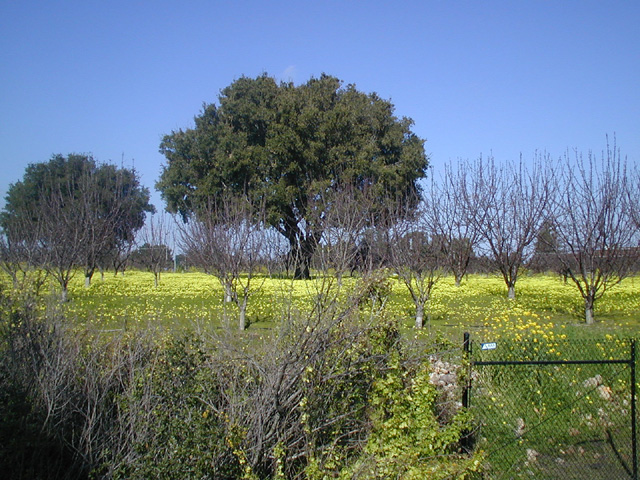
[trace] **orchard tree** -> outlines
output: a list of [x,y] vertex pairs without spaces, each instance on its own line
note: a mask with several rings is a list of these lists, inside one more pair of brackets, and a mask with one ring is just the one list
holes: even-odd
[[[99,194],[95,197],[97,208],[93,208],[94,223],[98,228],[98,233],[103,232],[96,237],[103,240],[95,242],[93,250],[87,256],[85,263],[85,283],[88,284],[96,268],[104,269],[108,263],[112,263],[117,270],[120,265],[119,261],[114,261],[114,257],[119,256],[121,262],[130,251],[135,241],[135,235],[144,225],[148,214],[155,214],[155,207],[149,204],[149,190],[140,186],[137,173],[133,169],[117,168],[113,165],[106,164],[97,168],[95,181]],[[102,248],[96,249],[100,244]]]
[[331,195],[323,199],[325,206],[319,210],[323,216],[324,234],[322,245],[316,250],[315,263],[325,275],[332,271],[337,279],[338,285],[342,285],[342,276],[351,270],[359,254],[358,246],[364,239],[365,230],[370,224],[369,216],[373,203],[368,191],[357,192],[351,186],[336,192],[331,192]]
[[626,162],[615,145],[612,149],[608,146],[600,161],[591,151],[584,157],[576,152],[574,161],[565,156],[561,193],[556,202],[553,218],[554,242],[549,246],[554,249],[559,263],[577,288],[584,302],[585,320],[588,325],[594,323],[594,307],[597,300],[636,269],[639,258],[639,232],[635,209],[632,202],[637,200],[632,192],[637,189],[629,179]]
[[487,252],[504,279],[508,292],[508,298],[515,299],[515,289],[520,269],[532,258],[534,242],[547,216],[555,192],[554,171],[548,156],[537,156],[528,168],[521,158],[519,163],[510,162],[500,166],[495,163],[492,157],[485,159],[481,158],[474,162],[465,162],[461,164],[457,184],[464,198],[465,208],[480,238],[480,244]]
[[471,211],[465,205],[463,191],[459,188],[461,169],[456,169],[451,165],[446,165],[444,173],[438,181],[432,177],[430,188],[425,196],[424,220],[429,231],[437,237],[447,261],[448,267],[454,276],[455,286],[460,286],[462,280],[465,276],[479,239],[479,232],[470,215]]
[[254,79],[242,77],[220,92],[218,107],[214,104],[205,105],[193,128],[175,131],[164,137],[160,149],[168,161],[157,184],[170,212],[179,212],[186,220],[205,206],[209,198],[220,197],[223,193],[246,194],[254,200],[264,199],[267,222],[288,240],[291,259],[296,263],[296,278],[308,278],[311,259],[325,233],[324,216],[315,209],[327,207],[319,199],[348,185],[358,190],[368,189],[377,192],[378,208],[384,208],[383,199],[389,196],[410,199],[419,191],[418,181],[425,176],[428,163],[422,140],[411,131],[412,119],[395,117],[393,105],[375,94],[365,94],[333,77],[324,74],[296,87],[293,83],[280,83],[265,74]]
[[255,205],[246,197],[237,197],[225,196],[217,200],[212,199],[205,209],[201,209],[198,217],[179,227],[182,250],[188,252],[191,260],[207,272],[216,276],[224,289],[224,302],[236,304],[238,311],[238,326],[241,331],[247,328],[246,312],[250,297],[258,291],[267,277],[256,278],[262,263],[269,255],[269,235],[264,220],[264,210],[261,205]]
[[133,265],[139,268],[146,269],[154,274],[154,286],[158,288],[162,272],[173,265],[173,253],[171,249],[168,245],[172,239],[172,231],[170,227],[170,221],[164,213],[158,216],[152,215],[140,233],[139,243],[142,244],[132,254],[132,261]]
[[435,285],[448,270],[449,261],[446,251],[446,244],[441,236],[433,234],[426,219],[424,204],[417,212],[403,215],[402,219],[386,230],[388,241],[388,261],[402,283],[407,289],[414,303],[416,309],[415,320],[415,328],[422,328],[424,324],[425,310],[430,300]]
[[86,212],[86,218],[84,226],[87,231],[88,239],[83,250],[83,257],[82,262],[84,266],[85,286],[89,286],[96,268],[104,269],[111,256],[124,245],[133,243],[135,232],[144,226],[146,213],[152,213],[156,210],[149,204],[149,192],[145,189],[141,189],[135,171],[123,168],[119,169],[113,165],[105,164],[97,167],[91,174],[88,179],[87,191],[81,196]]

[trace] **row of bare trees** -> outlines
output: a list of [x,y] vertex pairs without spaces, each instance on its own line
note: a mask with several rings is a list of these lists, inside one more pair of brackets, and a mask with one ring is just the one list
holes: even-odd
[[[640,190],[637,170],[631,171],[615,146],[599,157],[591,152],[584,156],[575,151],[554,162],[549,154],[537,154],[532,161],[498,163],[491,157],[448,164],[439,176],[432,178],[416,208],[406,208],[400,203],[388,202],[389,210],[382,210],[365,189],[327,190],[326,194],[308,200],[322,214],[311,220],[318,237],[313,264],[321,277],[334,276],[339,287],[343,276],[356,270],[365,276],[381,268],[392,270],[407,289],[414,303],[416,328],[423,327],[426,307],[436,284],[446,274],[452,274],[459,286],[473,262],[483,258],[491,270],[499,272],[504,280],[508,298],[515,299],[517,281],[524,268],[558,271],[574,283],[584,302],[586,322],[594,321],[594,304],[605,292],[636,269],[640,256],[639,213]],[[187,223],[180,226],[181,247],[191,263],[217,276],[224,288],[226,301],[238,306],[240,329],[245,328],[247,303],[264,281],[257,273],[295,267],[296,260],[288,252],[288,247],[267,224],[265,206],[253,203],[246,197],[225,197],[212,201]]]
[[[586,323],[594,323],[594,303],[609,289],[637,270],[640,257],[640,224],[638,216],[640,209],[640,176],[637,169],[630,169],[617,148],[608,146],[600,158],[591,151],[585,156],[578,152],[568,153],[557,162],[547,154],[538,154],[528,165],[524,162],[498,164],[491,158],[447,166],[441,182],[433,185],[429,196],[431,204],[429,215],[436,219],[430,223],[450,241],[466,239],[471,247],[490,258],[495,268],[502,275],[510,298],[516,298],[516,281],[524,266],[558,271],[575,284],[584,302]],[[452,265],[451,269],[458,280],[463,269]]]
[[[416,310],[416,327],[423,327],[425,309],[437,282],[446,274],[452,274],[459,286],[471,265],[480,259],[503,277],[509,298],[515,298],[517,281],[524,267],[558,271],[575,284],[584,302],[586,322],[592,323],[594,302],[636,268],[639,256],[640,194],[639,170],[630,169],[614,145],[599,157],[591,152],[584,156],[575,151],[554,162],[548,154],[536,154],[532,161],[498,163],[491,157],[448,164],[440,174],[432,178],[419,199],[396,203],[392,196],[381,202],[379,189],[328,186],[323,194],[307,199],[310,213],[299,229],[313,229],[313,263],[321,277],[333,276],[339,288],[344,275],[358,271],[364,276],[382,268],[393,271],[408,290]],[[28,275],[43,281],[38,272],[46,272],[59,283],[64,298],[73,273],[82,266],[87,284],[95,270],[111,262],[116,272],[129,257],[145,211],[149,211],[147,192],[138,188],[136,176],[126,177],[127,170],[89,168],[91,161],[69,158],[47,172],[39,188],[18,192],[2,218],[3,235],[0,244],[2,266],[17,284]],[[239,328],[245,329],[248,303],[264,282],[265,275],[298,270],[300,259],[272,225],[266,203],[244,195],[211,197],[186,223],[177,224],[179,247],[192,265],[216,276],[225,290],[225,302],[237,307]],[[170,266],[173,254],[167,246],[174,230],[166,217],[152,217],[140,235],[134,263],[153,271],[157,286],[161,272]],[[37,201],[27,201],[28,193],[37,195]],[[14,190],[27,187],[21,181]],[[51,171],[58,173],[53,181]]]

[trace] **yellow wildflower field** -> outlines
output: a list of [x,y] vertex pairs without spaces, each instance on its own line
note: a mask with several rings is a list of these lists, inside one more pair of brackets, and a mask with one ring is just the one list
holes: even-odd
[[[506,335],[544,335],[551,331],[594,332],[619,334],[640,332],[640,277],[628,278],[607,292],[596,304],[596,325],[586,328],[582,320],[583,304],[575,285],[563,282],[559,276],[543,275],[524,276],[518,281],[516,301],[508,300],[502,278],[495,276],[471,275],[457,288],[452,277],[445,277],[436,284],[426,310],[425,333],[435,330],[456,337],[464,330],[495,333],[499,330]],[[68,314],[81,322],[92,323],[102,329],[144,326],[157,323],[166,326],[222,326],[225,322],[234,327],[237,310],[235,305],[224,302],[223,289],[216,277],[199,272],[163,273],[159,287],[155,288],[152,273],[128,270],[124,276],[108,274],[102,280],[96,275],[90,288],[85,288],[81,276],[77,275],[70,287],[69,301],[65,307]],[[266,277],[252,279],[253,293],[249,299],[247,313],[251,328],[270,328],[290,309],[309,315],[319,296],[333,296],[336,301],[344,300],[359,286],[360,278],[345,277],[340,285],[336,280],[318,277],[305,281]],[[408,330],[413,325],[414,305],[408,293],[401,283],[391,275],[376,307],[378,313],[395,320]]]

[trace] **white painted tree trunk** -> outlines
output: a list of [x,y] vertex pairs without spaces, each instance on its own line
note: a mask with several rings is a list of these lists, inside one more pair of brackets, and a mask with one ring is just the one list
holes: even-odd
[[585,299],[585,321],[587,325],[592,325],[595,321],[594,315],[593,300],[591,299]]
[[240,331],[244,331],[246,328],[246,315],[247,301],[247,297],[245,296],[242,301],[242,302],[239,303],[239,327]]
[[424,325],[424,305],[420,304],[419,303],[416,307],[415,328],[422,329]]
[[508,298],[512,300],[513,300],[516,298],[515,289],[515,285],[510,285],[508,288]]
[[225,303],[233,302],[232,301],[232,294],[231,287],[229,284],[225,284],[225,294],[224,299]]

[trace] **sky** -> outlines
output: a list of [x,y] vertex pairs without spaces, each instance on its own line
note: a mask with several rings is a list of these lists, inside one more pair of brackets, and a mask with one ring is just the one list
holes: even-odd
[[300,84],[325,72],[366,93],[374,92],[395,104],[395,115],[414,119],[413,131],[424,140],[435,175],[449,161],[493,155],[497,161],[534,158],[536,150],[558,158],[568,151],[601,153],[612,138],[631,164],[640,162],[640,1],[505,0],[305,1],[256,0],[200,1],[66,1],[0,0],[0,207],[10,184],[21,179],[28,164],[48,161],[53,154],[89,153],[97,160],[136,168],[159,211],[165,207],[154,187],[165,160],[158,150],[162,136],[189,127],[205,103],[217,103],[219,92],[241,76],[254,77],[266,73],[280,80]]

